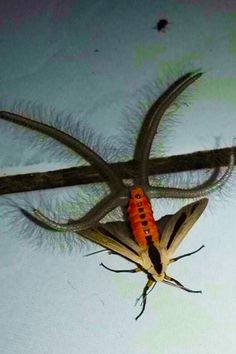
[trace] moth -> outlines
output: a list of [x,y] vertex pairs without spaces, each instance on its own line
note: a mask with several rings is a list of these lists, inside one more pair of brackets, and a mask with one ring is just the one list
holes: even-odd
[[[0,118],[50,136],[71,149],[96,168],[109,186],[110,193],[105,196],[82,217],[78,219],[70,219],[59,222],[49,218],[37,209],[30,210],[19,207],[24,216],[44,228],[61,232],[73,232],[77,235],[95,243],[115,254],[119,255],[135,264],[135,268],[127,272],[142,272],[146,273],[148,280],[142,292],[142,309],[136,320],[140,317],[145,308],[147,295],[151,288],[158,282],[162,282],[190,292],[200,292],[186,288],[178,281],[166,274],[168,265],[182,258],[198,252],[203,246],[197,250],[179,257],[173,258],[174,253],[191,228],[198,219],[206,207],[208,200],[204,197],[214,190],[223,186],[231,175],[234,165],[234,158],[233,149],[226,170],[220,178],[212,178],[213,174],[207,181],[200,185],[189,189],[170,187],[154,186],[150,184],[148,167],[152,145],[161,120],[170,106],[183,91],[201,77],[201,72],[191,72],[184,75],[174,82],[148,109],[141,126],[134,149],[133,158],[135,165],[134,173],[129,182],[125,181],[113,170],[112,166],[88,146],[72,136],[56,128],[20,115],[9,112],[0,112]],[[151,203],[151,198],[202,198],[182,208],[175,215],[167,215],[156,222],[154,218]],[[104,223],[101,219],[117,207],[121,208],[123,215],[123,221],[108,222]],[[103,265],[107,269],[116,272],[123,272],[128,270],[113,270]]]
[[203,245],[198,249],[192,252],[173,258],[175,252],[190,230],[203,212],[206,207],[208,202],[207,197],[187,205],[182,208],[176,213],[172,215],[167,215],[163,217],[156,222],[160,230],[160,235],[159,240],[147,247],[142,247],[138,245],[134,238],[127,222],[112,222],[99,225],[99,227],[80,232],[81,235],[93,242],[111,251],[111,253],[116,254],[135,264],[135,268],[128,270],[116,270],[109,268],[102,263],[101,264],[103,267],[113,272],[120,273],[126,272],[130,273],[143,272],[146,274],[148,279],[141,296],[142,300],[142,310],[135,319],[137,320],[144,312],[146,305],[147,294],[151,288],[160,282],[167,284],[192,293],[201,293],[201,291],[192,290],[187,288],[177,280],[170,276],[166,273],[167,267],[171,264],[183,258],[194,254],[201,250],[204,246]]

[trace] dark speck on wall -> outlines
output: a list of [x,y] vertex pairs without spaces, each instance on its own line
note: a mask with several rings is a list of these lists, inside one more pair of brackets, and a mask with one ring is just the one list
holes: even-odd
[[160,18],[162,19],[159,19],[155,26],[152,28],[158,31],[159,32],[165,32],[166,29],[169,23],[170,22],[166,19],[164,18]]

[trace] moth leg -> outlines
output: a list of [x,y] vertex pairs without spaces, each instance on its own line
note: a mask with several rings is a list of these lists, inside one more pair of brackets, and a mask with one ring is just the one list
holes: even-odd
[[167,284],[178,288],[184,290],[188,292],[195,293],[202,293],[202,291],[200,290],[192,290],[185,287],[185,286],[175,279],[167,275],[165,275],[165,277],[163,281],[163,282]]
[[180,256],[170,259],[170,263],[172,263],[178,261],[178,260],[183,258],[186,257],[190,256],[198,252],[203,248],[206,246],[202,245],[201,247],[194,251]]
[[99,250],[88,254],[84,255],[84,257],[88,257],[96,254],[104,252],[108,252],[110,254],[111,251],[110,251],[106,249],[101,249],[103,250]]
[[141,297],[142,299],[142,307],[141,311],[135,319],[135,320],[139,320],[138,319],[143,313],[145,309],[146,305],[147,298],[148,292],[151,287],[157,283],[154,280],[150,279],[149,279],[146,284],[143,290],[142,295],[138,298],[136,304],[140,299]]
[[100,263],[101,266],[108,270],[112,272],[119,273],[134,273],[142,271],[139,267],[133,269],[127,270],[118,270],[112,269],[108,267],[102,263]]

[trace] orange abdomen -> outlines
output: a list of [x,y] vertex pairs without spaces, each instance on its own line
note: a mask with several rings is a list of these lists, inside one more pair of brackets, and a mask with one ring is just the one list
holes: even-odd
[[138,244],[143,247],[147,246],[149,244],[159,240],[159,231],[154,218],[152,208],[150,202],[148,198],[144,193],[143,189],[140,187],[134,187],[131,191],[131,196],[129,200],[128,212],[131,228],[135,239]]

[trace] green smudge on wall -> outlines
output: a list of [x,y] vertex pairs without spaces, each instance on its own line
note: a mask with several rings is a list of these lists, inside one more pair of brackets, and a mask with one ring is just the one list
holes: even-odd
[[143,46],[137,47],[135,50],[135,66],[139,68],[140,67],[148,61],[152,61],[152,60],[156,59],[157,56],[165,51],[165,47],[163,45],[157,44],[151,44],[153,45]]
[[207,80],[202,80],[201,86],[199,91],[198,92],[198,97],[210,100],[215,100],[219,101],[220,100],[228,102],[233,105],[236,105],[235,93],[236,91],[236,76],[234,77],[210,78],[205,79]]
[[134,58],[136,68],[140,68],[148,62],[153,61],[157,61],[159,70],[161,73],[162,67],[166,68],[167,67],[176,68],[177,70],[180,68],[182,69],[188,67],[190,62],[190,64],[195,63],[193,62],[202,58],[202,54],[198,52],[192,52],[182,56],[179,60],[166,60],[164,61],[159,59],[158,56],[166,51],[166,49],[164,45],[156,44],[150,44],[152,45],[136,47],[135,52],[135,60]]
[[230,31],[232,32],[230,32],[228,40],[229,42],[228,41],[229,47],[228,47],[229,49],[229,53],[232,54],[236,53],[236,30],[234,29],[232,30]]
[[202,58],[202,55],[198,52],[190,52],[192,53],[188,53],[180,58],[179,60],[167,60],[159,62],[158,63],[158,69],[159,73],[163,72],[168,74],[167,70],[171,70],[173,72],[175,71],[176,73],[181,72],[186,72],[186,68],[190,68],[190,72],[194,67],[196,70],[196,66],[194,63],[197,59],[197,61]]

